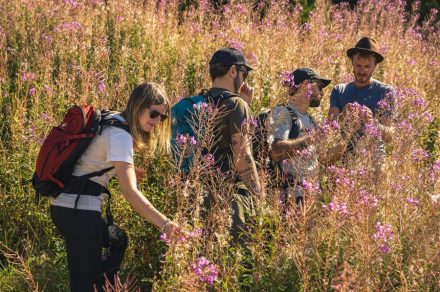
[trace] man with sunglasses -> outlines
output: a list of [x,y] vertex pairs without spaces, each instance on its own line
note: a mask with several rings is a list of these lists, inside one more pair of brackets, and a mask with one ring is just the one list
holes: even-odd
[[[231,234],[235,243],[243,243],[247,240],[241,237],[241,231],[249,221],[248,213],[253,213],[254,195],[260,195],[261,191],[255,162],[252,153],[251,144],[248,135],[249,131],[243,128],[252,117],[249,105],[253,97],[253,89],[245,81],[249,72],[254,69],[246,61],[242,53],[234,48],[221,48],[214,53],[209,63],[210,76],[212,80],[212,86],[206,94],[207,98],[222,112],[221,117],[215,123],[213,134],[215,142],[210,152],[215,157],[215,164],[225,176],[227,182],[235,185],[235,193],[231,204],[232,212]],[[204,204],[205,211],[209,212],[214,200],[212,192],[206,196]]]
[[281,173],[281,183],[283,187],[283,196],[284,208],[290,205],[290,198],[295,199],[297,203],[301,203],[304,198],[302,184],[303,180],[317,174],[318,166],[318,161],[313,140],[313,135],[308,134],[315,129],[316,123],[312,116],[308,114],[309,107],[319,107],[323,93],[323,89],[332,81],[321,77],[316,71],[309,68],[299,68],[289,74],[288,82],[285,81],[285,85],[288,86],[289,98],[286,105],[279,105],[274,108],[268,118],[267,124],[269,135],[268,139],[271,146],[271,158],[273,163],[278,166]]

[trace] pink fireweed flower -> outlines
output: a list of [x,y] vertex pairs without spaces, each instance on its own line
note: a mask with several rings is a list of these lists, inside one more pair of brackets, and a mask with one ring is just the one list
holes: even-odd
[[191,264],[191,268],[194,273],[196,274],[198,281],[211,285],[217,280],[218,276],[218,269],[216,265],[211,263],[204,257],[199,257],[195,263]]
[[237,4],[236,7],[238,13],[243,14],[247,14],[248,12],[247,8],[241,4]]
[[232,13],[232,10],[226,5],[225,5],[222,10],[223,14],[228,15]]
[[307,92],[306,93],[306,97],[310,99],[313,95],[313,85],[310,83],[308,83],[306,87]]
[[235,33],[240,35],[242,33],[242,29],[241,31],[240,27],[236,27],[234,28],[233,29],[233,30]]
[[192,231],[188,233],[188,238],[191,239],[201,237],[203,234],[203,230],[201,228],[197,228]]
[[201,9],[206,12],[207,11],[209,10],[209,1],[207,0],[200,0],[199,3]]
[[33,86],[31,89],[30,87],[29,94],[31,96],[35,95],[36,91],[36,90]]
[[342,127],[340,127],[338,122],[335,120],[334,119],[331,123],[331,128],[334,130],[338,130]]
[[298,150],[296,150],[295,153],[298,157],[306,157],[310,155],[312,153],[306,148]]
[[73,8],[76,8],[78,4],[78,1],[74,0],[65,0],[64,2],[69,5]]
[[105,91],[106,87],[104,82],[103,81],[99,81],[98,86],[98,91],[101,92],[101,93]]
[[419,161],[417,162],[423,161],[429,158],[430,158],[430,154],[426,150],[419,148],[412,150],[412,157],[414,161]]
[[413,105],[419,107],[424,107],[426,106],[426,102],[424,98],[420,97],[416,97],[413,102]]
[[55,31],[58,32],[63,31],[61,30],[66,30],[73,31],[73,32],[77,31],[82,27],[81,23],[80,23],[76,21],[71,21],[73,22],[67,22],[60,25],[55,28]]
[[255,8],[259,10],[262,9],[265,5],[264,1],[260,1],[262,0],[258,1],[258,2],[255,7],[257,7]]
[[416,61],[412,58],[408,58],[407,60],[407,64],[410,66],[415,66],[416,65]]
[[189,136],[180,134],[176,139],[176,144],[181,147],[188,145],[189,146],[193,146],[197,145],[197,142],[194,136]]
[[397,127],[403,131],[404,132],[408,134],[412,133],[414,129],[410,121],[406,120],[402,120],[402,121],[398,123]]
[[378,203],[378,201],[377,197],[372,195],[365,190],[361,190],[360,193],[361,199],[360,197],[359,203],[364,206],[367,207],[373,207],[373,208],[377,207]]
[[321,193],[321,189],[320,188],[319,183],[315,183],[315,184],[309,181],[304,179],[302,182],[302,188],[308,192],[313,194],[317,194]]
[[228,46],[236,49],[240,51],[243,51],[244,47],[244,44],[241,42],[237,40],[229,39],[230,40],[226,40],[226,42]]
[[406,200],[407,203],[413,205],[414,207],[418,207],[419,203],[419,200],[411,198],[412,197],[407,197]]
[[310,23],[304,23],[301,27],[301,29],[305,32],[307,32],[311,30],[311,26]]
[[162,233],[160,236],[160,240],[166,243],[169,243],[170,241],[170,239],[168,239],[165,233]]
[[427,122],[427,123],[431,123],[434,119],[431,113],[427,111],[423,113],[422,116],[423,120]]
[[382,134],[376,123],[368,123],[366,124],[365,125],[364,132],[370,136],[376,138],[381,138],[382,136]]
[[440,160],[437,160],[437,162],[436,160],[432,166],[432,170],[436,172],[440,172]]
[[350,216],[351,213],[349,212],[347,208],[346,203],[340,203],[335,201],[331,201],[328,205],[322,205],[322,208],[336,213],[337,214],[345,216]]
[[194,104],[193,107],[195,110],[204,111],[208,113],[212,113],[214,109],[212,105],[206,102],[199,102],[201,103]]
[[389,241],[390,241],[395,238],[394,237],[394,232],[390,224],[387,224],[383,225],[379,222],[377,222],[376,225],[376,233],[372,235],[372,238],[377,241],[378,245],[379,243],[379,248],[382,253],[386,254],[390,252]]
[[203,161],[205,166],[210,166],[214,165],[215,161],[215,158],[213,154],[209,153],[203,156]]
[[294,81],[294,79],[293,72],[289,71],[285,71],[280,73],[279,78],[281,81],[283,86],[287,87],[291,90],[293,90],[299,87],[299,85],[296,85]]
[[36,79],[36,74],[32,72],[23,72],[21,75],[21,81],[25,82],[32,81]]
[[257,119],[255,118],[248,118],[250,119],[246,119],[243,121],[241,126],[244,127],[257,127],[258,125]]

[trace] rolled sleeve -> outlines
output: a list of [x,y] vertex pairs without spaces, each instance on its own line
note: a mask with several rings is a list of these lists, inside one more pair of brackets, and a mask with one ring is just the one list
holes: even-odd
[[330,108],[335,107],[339,109],[340,111],[342,110],[341,105],[339,101],[339,91],[338,87],[334,87],[332,91],[330,97]]
[[284,107],[278,106],[272,112],[269,116],[268,122],[269,136],[268,134],[269,143],[272,143],[277,140],[287,140],[289,137],[290,130],[292,126],[292,121],[288,109]]
[[245,101],[240,98],[238,98],[234,101],[235,105],[234,108],[231,113],[230,115],[229,122],[229,127],[231,135],[235,134],[241,131],[242,126],[244,121],[245,121],[251,118],[249,107]]
[[133,147],[133,139],[131,135],[124,130],[119,128],[111,127],[109,135],[109,149],[107,153],[107,162],[119,161],[126,162],[131,163],[129,164],[134,164],[134,160],[133,158],[134,154]]

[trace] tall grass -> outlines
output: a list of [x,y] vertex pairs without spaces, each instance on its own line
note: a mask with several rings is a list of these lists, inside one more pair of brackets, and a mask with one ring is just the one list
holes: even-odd
[[[201,158],[189,181],[182,181],[171,167],[167,156],[136,157],[137,164],[148,170],[148,178],[139,185],[149,200],[192,232],[184,238],[173,239],[167,248],[159,239],[159,233],[152,225],[134,215],[113,184],[115,220],[129,232],[130,244],[120,277],[134,276],[140,289],[171,290],[238,290],[245,285],[254,290],[268,291],[325,290],[438,290],[440,286],[439,141],[439,28],[433,24],[437,12],[433,12],[420,27],[417,23],[418,16],[406,14],[403,0],[361,1],[353,11],[346,5],[331,5],[330,1],[318,0],[306,23],[300,6],[293,7],[286,1],[264,1],[253,10],[253,1],[234,1],[214,12],[207,1],[200,1],[199,7],[178,15],[178,1],[25,0],[13,1],[0,0],[0,208],[0,240],[2,247],[0,282],[3,291],[41,290],[62,291],[68,288],[65,249],[48,215],[48,201],[34,205],[33,191],[26,181],[31,177],[39,145],[50,127],[58,122],[67,108],[74,103],[92,103],[100,107],[122,109],[133,86],[144,81],[162,82],[174,101],[209,87],[208,61],[215,50],[223,46],[234,46],[241,49],[257,69],[248,78],[258,98],[251,106],[254,112],[284,101],[286,95],[278,76],[281,72],[303,66],[311,67],[332,80],[332,85],[352,80],[351,65],[344,52],[362,36],[374,36],[387,60],[375,71],[375,78],[394,86],[399,94],[395,137],[387,147],[387,156],[380,168],[372,153],[374,139],[367,136],[360,144],[357,158],[347,163],[321,167],[319,177],[311,178],[304,209],[293,207],[283,214],[276,191],[266,188],[266,199],[257,202],[257,213],[250,234],[251,242],[246,250],[232,246],[227,230],[231,189],[223,183],[221,174],[210,169],[203,177],[200,171],[208,169]],[[207,222],[201,221],[198,213],[207,178],[218,202],[209,215]],[[325,119],[328,109],[329,85],[321,107],[311,112],[319,122]],[[329,147],[333,140],[335,129],[328,125],[320,143]],[[263,186],[268,181],[261,172]],[[217,278],[212,284],[207,275]],[[258,13],[264,9],[265,18]],[[134,280],[128,277],[130,287]]]

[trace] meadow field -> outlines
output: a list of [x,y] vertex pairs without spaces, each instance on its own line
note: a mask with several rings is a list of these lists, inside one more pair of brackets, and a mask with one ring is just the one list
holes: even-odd
[[[145,1],[113,0],[0,0],[0,291],[67,291],[69,286],[64,242],[57,233],[48,213],[49,201],[43,198],[37,206],[30,182],[39,148],[50,128],[60,122],[66,110],[73,104],[93,104],[100,108],[122,110],[134,85],[150,81],[162,84],[173,102],[210,86],[208,62],[215,49],[227,46],[241,49],[256,69],[248,78],[257,96],[251,106],[254,114],[284,101],[287,96],[279,75],[297,67],[311,67],[333,81],[325,90],[321,108],[312,109],[312,114],[322,125],[321,145],[331,145],[338,125],[326,123],[331,88],[336,84],[353,80],[351,63],[345,52],[363,36],[375,37],[386,60],[375,70],[374,77],[396,88],[397,107],[395,119],[396,130],[392,142],[386,145],[387,156],[380,166],[371,151],[376,132],[372,131],[359,145],[358,155],[347,164],[321,165],[319,179],[307,182],[307,202],[302,210],[294,206],[286,212],[281,211],[277,193],[266,187],[266,198],[257,201],[248,249],[231,247],[228,225],[230,191],[218,174],[202,156],[187,181],[181,179],[166,153],[142,153],[136,156],[136,165],[147,169],[147,178],[139,183],[140,189],[151,202],[187,230],[187,234],[164,244],[156,227],[134,214],[114,183],[112,205],[116,223],[126,230],[130,238],[129,247],[120,272],[120,285],[107,291],[133,290],[148,291],[309,291],[438,291],[440,287],[440,101],[440,35],[437,10],[432,10],[420,23],[417,0],[409,14],[402,0],[361,0],[353,10],[346,4],[333,5],[327,0],[315,0],[315,8],[308,13],[299,5],[293,5],[288,1],[237,1],[215,8],[205,0],[187,10],[178,9],[178,0]],[[201,222],[196,211],[200,206],[203,184],[200,173],[208,170],[218,203],[206,222]],[[261,183],[266,186],[267,177],[261,172]]]

